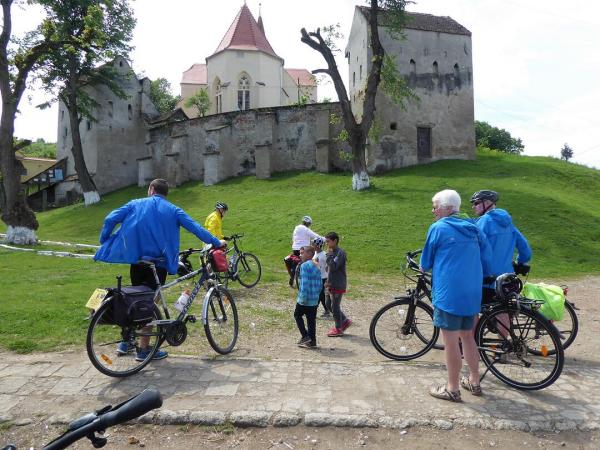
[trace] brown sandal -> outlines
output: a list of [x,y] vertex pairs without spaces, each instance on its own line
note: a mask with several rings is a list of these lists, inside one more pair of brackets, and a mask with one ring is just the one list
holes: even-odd
[[476,385],[471,383],[468,377],[464,376],[463,376],[460,381],[460,386],[472,393],[472,395],[477,396],[481,396],[482,394],[482,390],[480,384]]
[[436,398],[450,401],[455,402],[462,402],[461,395],[460,391],[453,392],[448,390],[446,385],[432,386],[429,391],[430,395]]

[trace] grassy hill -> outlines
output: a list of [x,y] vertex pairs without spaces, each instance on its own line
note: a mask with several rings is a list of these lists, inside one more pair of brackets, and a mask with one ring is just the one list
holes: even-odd
[[[507,209],[533,247],[532,277],[550,279],[581,275],[600,271],[600,172],[551,158],[514,156],[492,152],[479,152],[477,161],[444,161],[395,171],[372,179],[373,187],[367,191],[358,193],[351,191],[349,174],[288,173],[274,176],[271,180],[258,180],[253,177],[236,178],[207,188],[200,183],[188,183],[173,190],[168,198],[202,223],[218,199],[227,202],[231,209],[224,222],[224,233],[244,233],[243,248],[258,255],[264,267],[264,281],[286,282],[282,259],[290,250],[291,232],[304,213],[313,216],[315,232],[324,233],[335,230],[342,236],[341,245],[348,252],[350,280],[361,274],[395,278],[406,251],[421,247],[432,219],[431,196],[443,188],[457,189],[463,199],[465,212],[472,213],[468,200],[473,191],[485,188],[500,191],[499,206]],[[44,348],[48,333],[39,328],[40,322],[51,321],[64,328],[66,337],[73,329],[81,330],[81,306],[95,287],[112,285],[116,273],[127,274],[127,268],[88,261],[14,253],[0,249],[1,294],[0,317],[9,318],[0,322],[0,346],[26,351],[35,348]],[[105,196],[101,203],[87,208],[79,204],[39,214],[39,239],[96,244],[104,215],[130,199],[145,196],[146,190],[132,187]],[[182,247],[196,246],[198,242],[194,236],[182,231]],[[33,310],[36,322],[30,317]]]

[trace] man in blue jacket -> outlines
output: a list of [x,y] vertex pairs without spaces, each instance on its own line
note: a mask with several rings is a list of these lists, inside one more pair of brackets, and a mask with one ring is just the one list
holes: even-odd
[[[481,395],[479,376],[479,360],[477,348],[472,330],[474,322],[481,308],[481,285],[483,277],[489,273],[490,250],[484,235],[472,222],[464,219],[459,214],[461,200],[459,194],[453,190],[445,190],[435,194],[432,200],[433,206],[432,211],[436,220],[429,228],[420,261],[422,270],[432,270],[432,301],[434,308],[434,325],[440,328],[445,347],[445,358],[448,374],[448,384],[432,387],[429,392],[434,397],[457,402],[461,401],[460,385],[475,395]],[[459,341],[462,342],[462,352],[469,368],[469,376],[459,380],[462,363]]]
[[[491,261],[490,274],[497,276],[514,271],[513,260],[515,247],[518,251],[517,264],[522,266],[530,261],[532,254],[531,249],[526,239],[514,225],[511,217],[506,210],[495,207],[499,197],[497,192],[489,190],[481,190],[473,194],[470,201],[475,214],[479,217],[474,224],[484,233],[490,245],[492,257]],[[495,294],[494,283],[483,286],[483,303],[489,302],[493,300]]]
[[[156,179],[150,183],[147,198],[133,200],[108,214],[105,219],[100,235],[100,248],[94,256],[94,260],[112,263],[131,263],[130,269],[131,285],[145,284],[154,289],[158,288],[152,272],[147,266],[136,264],[140,259],[152,259],[155,263],[160,283],[164,284],[168,273],[177,274],[181,226],[206,243],[219,247],[225,244],[203,228],[181,209],[166,200],[169,188],[166,180]],[[122,341],[117,350],[118,354],[123,355],[134,350]],[[144,360],[148,337],[140,345],[141,349],[136,358]],[[159,349],[153,359],[162,359],[167,357],[167,353]],[[121,223],[120,229],[113,233],[114,228]]]

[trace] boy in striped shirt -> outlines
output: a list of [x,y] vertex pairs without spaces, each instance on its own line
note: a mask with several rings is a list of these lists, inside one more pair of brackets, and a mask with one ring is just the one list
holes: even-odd
[[[305,246],[300,249],[301,265],[299,279],[299,289],[296,306],[294,313],[294,317],[301,335],[298,345],[305,348],[316,348],[316,318],[320,292],[322,287],[321,271],[312,260],[315,253],[314,247],[310,246]],[[304,316],[306,316],[306,326],[304,322]]]

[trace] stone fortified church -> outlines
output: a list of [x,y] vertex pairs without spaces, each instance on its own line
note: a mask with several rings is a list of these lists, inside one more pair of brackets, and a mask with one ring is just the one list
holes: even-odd
[[[350,169],[343,155],[347,147],[336,139],[342,129],[342,123],[331,120],[332,115],[340,115],[339,103],[317,103],[317,86],[308,69],[285,69],[283,58],[276,54],[267,37],[261,16],[256,21],[244,3],[213,55],[206,58],[206,64],[194,64],[182,75],[181,94],[184,99],[205,87],[211,99],[211,110],[204,118],[181,106],[171,113],[159,115],[149,98],[150,80],[132,76],[124,78],[123,88],[130,96],[121,100],[104,87],[95,87],[91,93],[99,104],[96,110],[97,122],[82,121],[80,125],[86,163],[101,194],[134,184],[144,186],[155,177],[165,178],[174,186],[194,179],[211,185],[227,178],[246,175],[268,178],[272,173],[293,170],[316,170],[323,172]],[[444,159],[473,159],[475,155],[473,79],[470,32],[451,18],[417,13],[407,13],[410,19],[405,30],[406,40],[392,40],[381,27],[380,38],[387,53],[395,56],[398,69],[418,96],[419,102],[410,102],[405,111],[396,105],[379,89],[376,116],[380,137],[378,142],[368,142],[367,154],[368,170],[373,173]],[[363,92],[371,58],[368,30],[368,8],[356,6],[345,54],[349,65],[349,93],[355,114],[360,117]],[[65,105],[59,104],[57,158],[67,158],[66,180],[57,186],[56,195],[57,201],[79,189],[70,148],[70,130]],[[122,75],[132,74],[132,68],[124,58],[116,58],[112,63]],[[298,100],[303,97],[310,103],[298,107]]]

